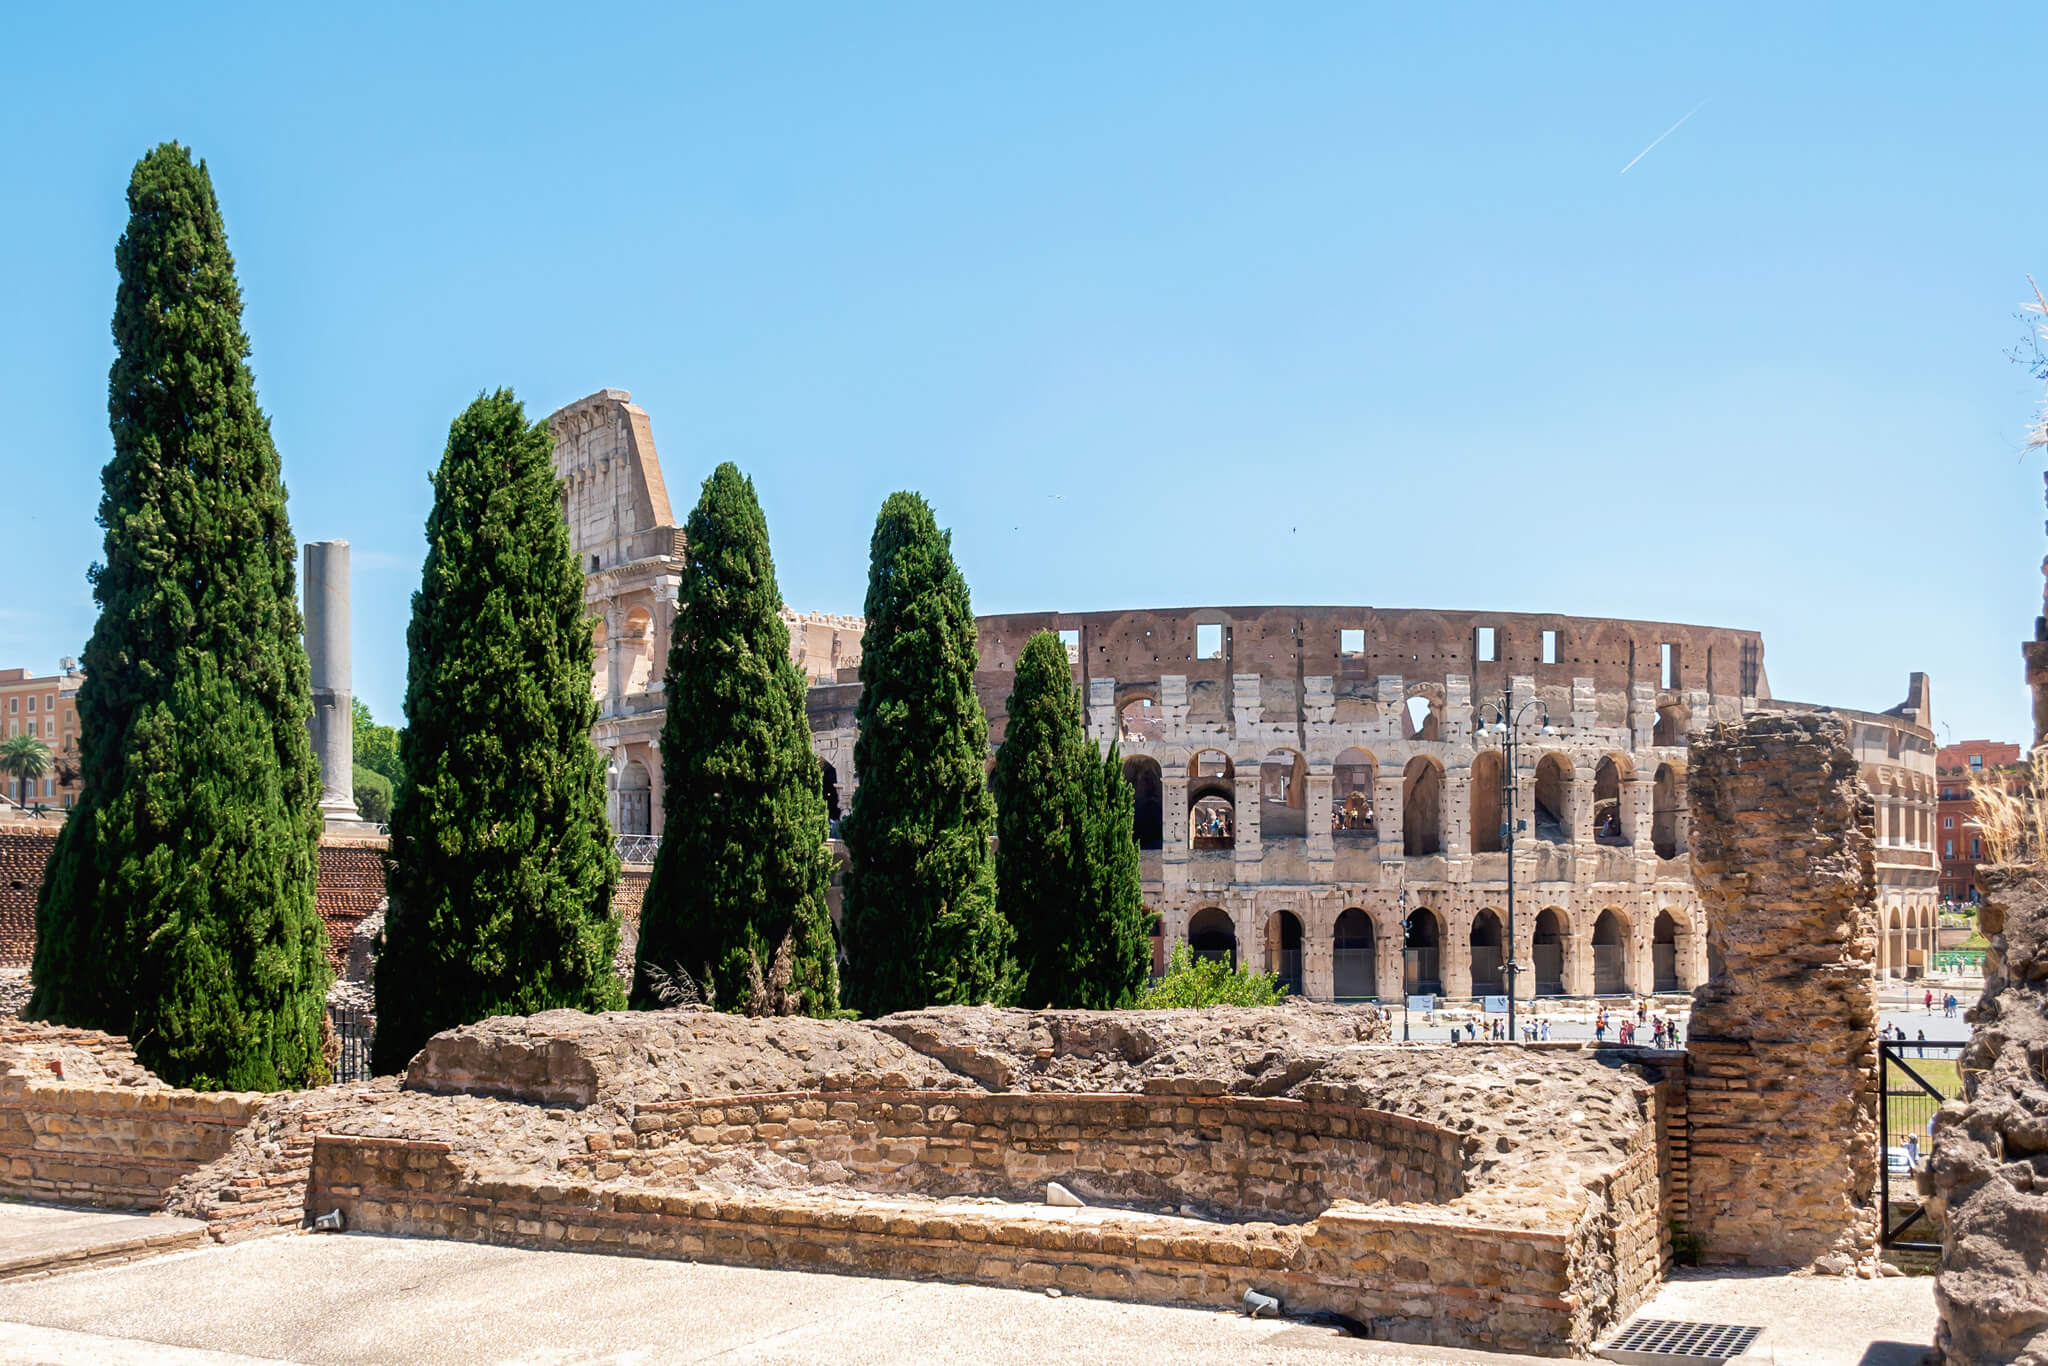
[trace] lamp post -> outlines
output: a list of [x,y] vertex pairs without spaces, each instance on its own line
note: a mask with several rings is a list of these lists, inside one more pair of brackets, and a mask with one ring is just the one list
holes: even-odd
[[[1507,993],[1507,1031],[1510,1042],[1516,1039],[1516,1011],[1517,979],[1520,972],[1515,929],[1515,836],[1522,824],[1515,815],[1518,791],[1520,732],[1525,718],[1534,712],[1543,735],[1553,733],[1546,705],[1535,696],[1516,706],[1512,697],[1512,681],[1504,682],[1500,703],[1483,706],[1479,715],[1485,728],[1498,737],[1503,753],[1501,817],[1500,834],[1507,861],[1506,961],[1503,968]],[[1488,710],[1493,714],[1490,723],[1486,718]]]
[[1404,1043],[1410,1042],[1410,1018],[1408,986],[1406,970],[1406,952],[1405,945],[1407,930],[1407,892],[1404,884],[1399,890],[1397,904],[1397,922],[1401,927],[1403,942],[1400,948],[1403,966],[1402,973],[1403,1029],[1402,1039]]

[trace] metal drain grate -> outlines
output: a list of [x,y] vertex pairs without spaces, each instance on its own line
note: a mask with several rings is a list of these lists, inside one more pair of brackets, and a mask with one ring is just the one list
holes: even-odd
[[1643,1319],[1631,1321],[1612,1341],[1595,1349],[1598,1355],[1612,1361],[1657,1366],[1666,1363],[1722,1363],[1745,1353],[1764,1330],[1754,1326]]

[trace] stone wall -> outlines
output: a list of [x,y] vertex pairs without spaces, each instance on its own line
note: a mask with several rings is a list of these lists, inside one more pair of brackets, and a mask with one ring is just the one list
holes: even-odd
[[54,822],[24,822],[0,823],[0,968],[26,968],[32,963],[36,938],[36,904],[44,869],[60,826]]
[[642,1105],[632,1123],[630,1146],[611,1142],[563,1163],[565,1173],[594,1179],[695,1180],[766,1163],[780,1164],[795,1185],[844,1185],[871,1193],[1039,1199],[1053,1180],[1092,1200],[1179,1208],[1217,1217],[1293,1222],[1318,1215],[1336,1201],[1440,1204],[1462,1193],[1469,1136],[1410,1117],[1337,1104],[1231,1096],[995,1094],[949,1090],[831,1095],[800,1093]]
[[1707,914],[1709,951],[1719,967],[1696,997],[1689,1033],[1690,1162],[1687,1196],[1691,1228],[1709,1261],[1844,1270],[1875,1253],[1877,1226],[1876,934],[1871,811],[1842,720],[1825,714],[1763,714],[1716,726],[1694,740],[1690,765],[1694,873]]
[[1943,1251],[1935,1295],[1941,1316],[1937,1344],[1951,1366],[1997,1366],[2048,1361],[2048,886],[2039,867],[1984,866],[1978,881],[1986,895],[1978,926],[1988,938],[1985,993],[1970,1014],[1974,1032],[1961,1060],[1966,1098],[1946,1103],[1936,1115],[1929,1172],[1930,1210],[1943,1228]]
[[0,1036],[0,1197],[138,1210],[161,1209],[167,1191],[179,1180],[221,1155],[268,1096],[256,1093],[201,1093],[167,1087],[137,1066],[124,1040],[87,1031],[15,1024]]

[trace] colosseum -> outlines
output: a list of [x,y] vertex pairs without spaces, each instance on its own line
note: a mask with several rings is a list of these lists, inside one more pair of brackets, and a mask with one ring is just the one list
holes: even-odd
[[[1293,991],[1319,1001],[1505,995],[1510,886],[1520,998],[1688,991],[1707,976],[1704,924],[1687,857],[1686,754],[1693,729],[1760,710],[1814,710],[1770,695],[1760,635],[1739,629],[1555,615],[1317,606],[1014,614],[979,618],[979,690],[998,746],[1016,657],[1032,633],[1056,630],[1067,644],[1094,739],[1119,745],[1135,792],[1146,901],[1156,915],[1155,960],[1183,939],[1197,952],[1276,972]],[[660,832],[661,677],[680,566],[681,533],[669,506],[647,416],[623,390],[602,390],[553,417],[566,514],[599,626],[597,743],[612,756],[612,815],[629,857]],[[1852,742],[1876,804],[1882,972],[1910,976],[1931,962],[1936,922],[1934,737],[1926,675],[1913,674],[1905,701],[1883,713],[1825,707],[1851,723]],[[810,675],[809,714],[834,816],[853,793],[860,620],[789,612],[793,654]]]

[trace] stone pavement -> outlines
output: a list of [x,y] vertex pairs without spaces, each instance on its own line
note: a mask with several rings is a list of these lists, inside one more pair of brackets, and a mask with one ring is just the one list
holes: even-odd
[[[668,1366],[679,1363],[911,1363],[1171,1363],[1175,1366],[1404,1366],[1408,1363],[1524,1363],[1535,1359],[1352,1340],[1325,1328],[1207,1311],[1124,1304],[1007,1290],[362,1236],[286,1235],[0,1287],[0,1366],[235,1366],[280,1361],[312,1366],[472,1366]],[[1907,1366],[1932,1332],[1931,1281],[1800,1279],[1758,1274],[1684,1273],[1645,1313],[1770,1324],[1751,1359],[1805,1366]]]
[[84,1264],[127,1261],[167,1251],[197,1247],[205,1241],[206,1224],[196,1220],[26,1204],[0,1203],[0,1280],[51,1273]]

